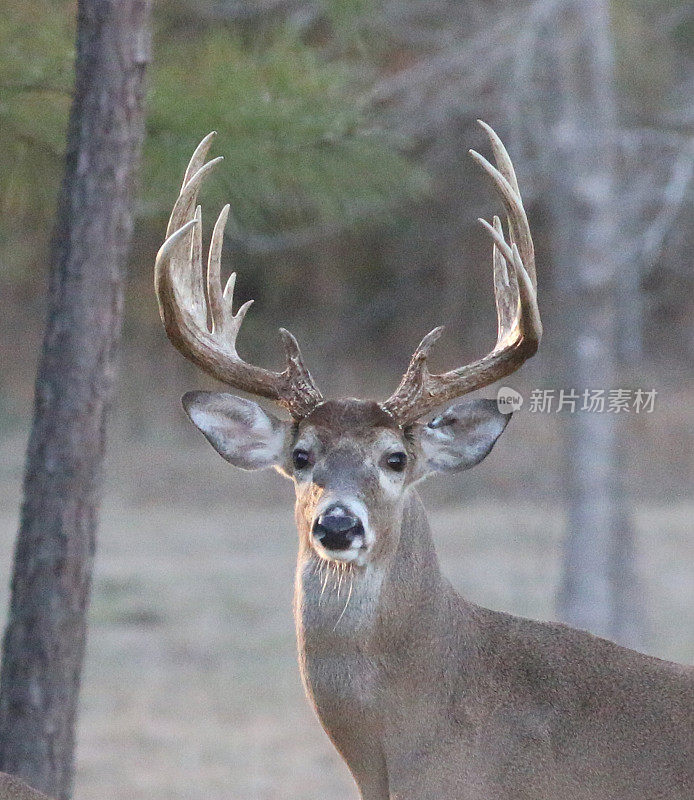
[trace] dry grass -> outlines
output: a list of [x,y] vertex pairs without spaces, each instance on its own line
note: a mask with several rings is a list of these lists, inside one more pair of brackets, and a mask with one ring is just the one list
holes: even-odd
[[[248,476],[229,469],[200,445],[185,456],[169,445],[123,451],[111,460],[100,534],[80,725],[76,799],[230,800],[357,798],[353,782],[304,701],[295,661],[291,600],[295,543],[289,487],[276,475]],[[557,579],[561,518],[555,505],[529,504],[521,507],[468,498],[457,507],[441,506],[432,515],[443,568],[467,597],[483,604],[529,616],[550,618]],[[694,661],[694,542],[691,531],[694,507],[681,504],[671,508],[651,505],[637,509],[642,570],[651,608],[652,651],[662,656]],[[23,442],[16,440],[1,447],[0,498],[6,511],[0,523],[0,545],[3,549],[1,584],[5,588],[16,527]],[[445,494],[451,501],[456,485]]]

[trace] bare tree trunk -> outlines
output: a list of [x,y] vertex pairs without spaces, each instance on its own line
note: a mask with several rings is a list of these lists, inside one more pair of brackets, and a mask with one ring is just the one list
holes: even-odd
[[[585,390],[619,389],[619,340],[627,309],[625,286],[617,268],[620,260],[619,233],[615,203],[615,128],[616,106],[613,87],[613,60],[607,0],[567,0],[559,13],[555,53],[548,66],[556,82],[551,169],[552,244],[556,273],[556,285],[565,336],[561,349],[564,387],[576,389],[581,407]],[[607,399],[603,410],[567,412],[562,421],[566,432],[564,477],[568,513],[563,580],[559,600],[559,613],[565,621],[632,646],[642,645],[642,610],[637,603],[633,533],[622,481],[623,466],[620,455],[619,428],[624,415],[609,414]]]
[[22,514],[15,556],[10,614],[4,641],[0,693],[0,769],[19,775],[37,789],[62,799],[70,797],[73,777],[74,728],[85,641],[85,622],[90,589],[104,450],[105,422],[111,395],[121,325],[124,263],[131,235],[133,182],[143,136],[143,80],[149,56],[149,0],[79,0],[75,92],[68,133],[65,175],[58,204],[56,228],[52,247],[48,319],[36,384],[34,420],[28,448]]

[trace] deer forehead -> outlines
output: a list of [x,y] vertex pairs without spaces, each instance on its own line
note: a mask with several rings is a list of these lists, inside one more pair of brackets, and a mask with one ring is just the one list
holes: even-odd
[[300,426],[313,426],[337,433],[365,433],[374,429],[388,429],[394,431],[399,431],[400,427],[392,415],[385,411],[380,404],[374,401],[351,398],[340,399],[323,401],[306,416]]
[[358,450],[363,453],[389,447],[404,446],[404,437],[402,431],[395,421],[376,402],[364,400],[348,399],[324,401],[298,425],[296,446],[319,447],[324,451],[343,450]]

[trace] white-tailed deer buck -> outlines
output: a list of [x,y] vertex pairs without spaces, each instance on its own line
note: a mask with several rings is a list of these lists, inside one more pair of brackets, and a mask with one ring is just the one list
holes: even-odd
[[211,235],[206,291],[202,282],[201,216],[196,200],[200,184],[219,159],[204,163],[213,135],[203,140],[190,161],[156,264],[156,287],[162,319],[171,342],[199,367],[230,386],[276,402],[292,416],[285,422],[250,400],[224,393],[190,392],[182,398],[186,413],[225,460],[249,471],[273,466],[294,480],[299,538],[295,608],[300,667],[306,691],[326,732],[351,770],[364,800],[694,800],[694,673],[690,668],[647,657],[581,631],[486,610],[462,599],[442,576],[416,484],[430,473],[471,468],[488,454],[509,420],[490,399],[455,403],[426,423],[422,418],[443,404],[510,374],[536,352],[541,335],[532,240],[511,160],[497,135],[485,124],[498,168],[471,152],[498,189],[508,216],[508,241],[498,218],[485,226],[492,238],[498,336],[495,348],[481,360],[439,375],[428,371],[427,354],[442,330],[436,328],[419,344],[396,392],[383,403],[352,399],[325,400],[310,376],[293,335],[281,329],[286,355],[286,368],[278,373],[246,363],[237,353],[236,340],[250,301],[233,314],[234,274],[221,289],[220,258],[228,206],[223,209]]

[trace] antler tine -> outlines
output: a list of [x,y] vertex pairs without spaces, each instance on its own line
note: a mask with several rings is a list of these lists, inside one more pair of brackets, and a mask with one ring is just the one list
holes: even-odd
[[[190,219],[192,210],[196,207],[198,193],[203,180],[224,158],[219,156],[197,169],[183,185],[172,211],[167,228],[167,237],[173,233],[183,224]],[[190,164],[186,173],[191,169]]]
[[510,157],[501,140],[493,129],[481,120],[477,121],[488,135],[497,165],[498,169],[491,165],[487,160],[474,150],[470,150],[470,155],[489,175],[497,186],[507,209],[510,238],[512,243],[517,243],[525,267],[535,286],[536,282],[534,247],[525,210],[523,204],[515,171]]
[[[204,162],[215,134],[211,133],[198,145],[187,168],[180,194],[174,206],[167,230],[167,237],[158,254],[155,265],[155,286],[162,320],[170,340],[180,352],[209,374],[235,388],[273,400],[286,409],[296,420],[304,417],[323,399],[303,361],[297,342],[286,330],[280,329],[286,357],[286,368],[281,372],[275,372],[244,362],[237,353],[236,342],[244,317],[253,301],[247,301],[233,314],[233,293],[235,274],[231,276],[223,293],[221,286],[221,259],[224,229],[229,213],[229,204],[222,209],[213,230],[207,262],[207,304],[203,284],[202,249],[202,223],[200,207],[196,206],[199,189],[203,180],[222,158]],[[207,323],[208,302],[212,325],[210,330]]]
[[206,306],[202,279],[203,275],[202,258],[202,224],[201,207],[197,204],[193,218],[195,223],[191,229],[190,260],[191,268],[180,275],[179,279],[187,285],[187,293],[197,318],[205,314]]
[[493,129],[487,123],[478,118],[477,122],[487,134],[491,144],[493,153],[498,167],[501,172],[506,178],[517,195],[520,196],[520,191],[515,170],[509,154],[500,138]]
[[420,342],[396,392],[381,405],[403,425],[409,425],[443,403],[492,383],[512,373],[536,352],[542,335],[542,328],[537,302],[533,244],[515,173],[508,153],[494,131],[487,124],[481,123],[490,137],[498,169],[474,151],[469,151],[473,158],[493,180],[508,213],[510,245],[505,239],[500,219],[495,216],[492,224],[480,219],[493,241],[493,264],[495,297],[498,325],[497,341],[493,350],[482,359],[442,374],[430,374],[427,365],[428,351],[442,330],[437,328]]
[[207,283],[208,299],[213,333],[222,328],[225,311],[232,317],[233,289],[237,273],[233,273],[233,281],[227,284],[230,288],[228,296],[224,297],[221,286],[221,259],[223,244],[223,236],[231,205],[226,204],[220,213],[214,227],[209,248],[207,274]]
[[[497,347],[502,343],[509,340],[514,334],[514,328],[518,315],[519,293],[518,281],[515,270],[507,268],[507,258],[513,258],[512,251],[505,242],[501,222],[498,216],[494,216],[493,221],[494,240],[493,251],[494,282],[498,324]],[[484,220],[479,220],[487,226],[489,224]]]
[[215,130],[206,135],[196,148],[190,160],[183,179],[182,190],[193,176],[204,164],[210,148],[217,134]]

